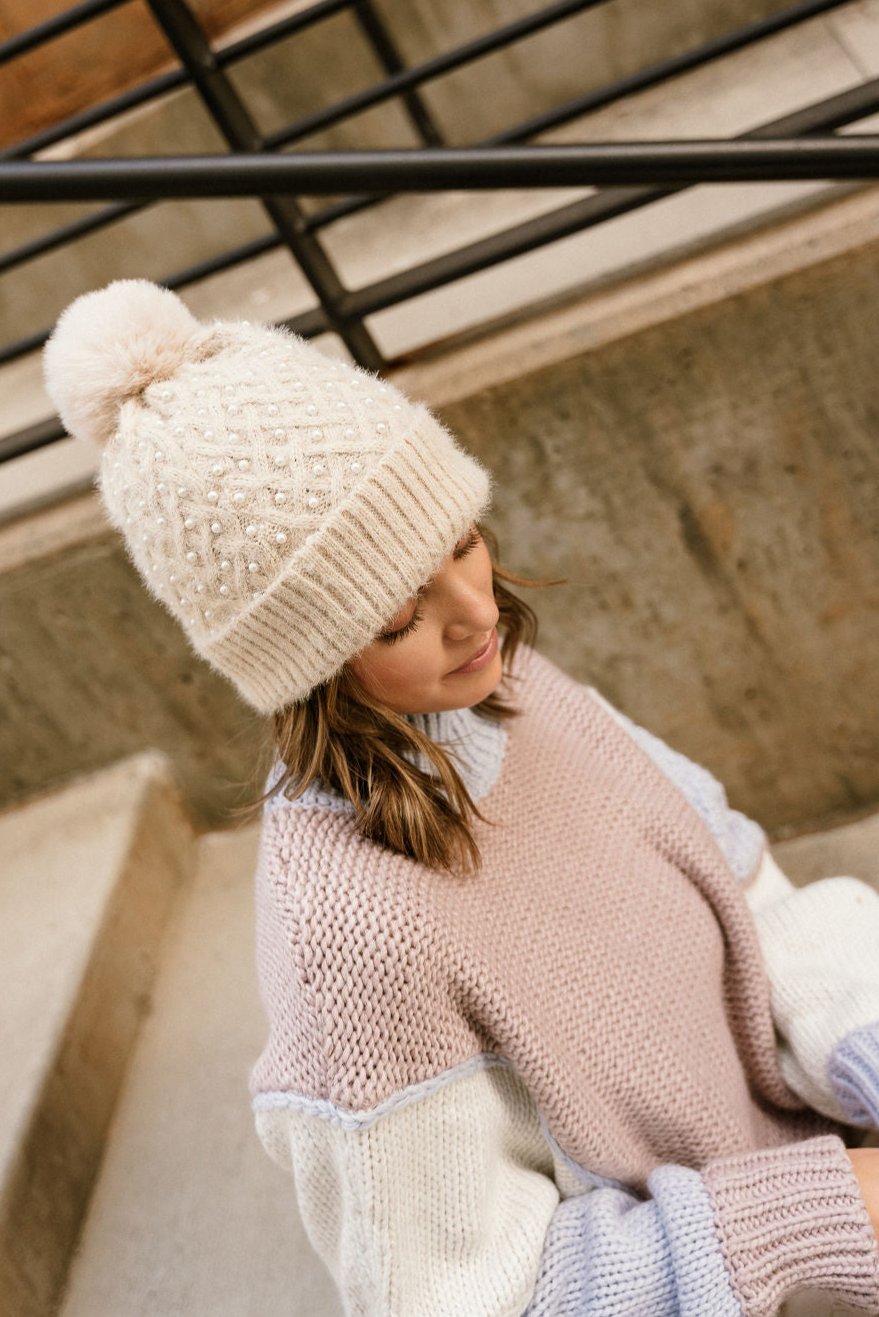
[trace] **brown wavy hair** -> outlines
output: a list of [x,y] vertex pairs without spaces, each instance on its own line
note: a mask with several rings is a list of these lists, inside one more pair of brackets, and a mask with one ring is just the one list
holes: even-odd
[[[314,782],[343,795],[354,807],[356,828],[362,836],[426,865],[450,871],[473,872],[480,865],[480,853],[472,832],[473,817],[489,823],[469,794],[448,753],[399,714],[367,693],[347,664],[337,674],[313,690],[305,700],[287,706],[273,714],[266,759],[281,760],[286,769],[274,786],[248,805],[230,811],[233,815],[250,817],[276,794],[294,801]],[[508,677],[519,643],[535,644],[539,625],[534,611],[507,588],[508,584],[535,589],[566,583],[560,580],[533,580],[511,573],[499,564],[497,538],[486,526],[476,525],[490,552],[494,596],[500,615],[503,673]],[[506,721],[520,712],[494,691],[472,708],[478,716]],[[413,762],[419,756],[433,766],[436,775],[424,771]]]

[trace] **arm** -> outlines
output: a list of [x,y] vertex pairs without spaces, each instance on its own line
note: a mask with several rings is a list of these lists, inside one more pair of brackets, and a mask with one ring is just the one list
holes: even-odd
[[856,1125],[879,1127],[879,894],[862,881],[846,876],[825,878],[798,889],[789,881],[767,848],[755,881],[746,889],[771,985],[773,1013],[780,1038],[779,1051],[782,1072],[788,1085],[811,1106],[836,1119]]
[[610,1184],[562,1199],[553,1171],[553,1155],[534,1105],[514,1070],[487,1062],[466,1063],[367,1112],[355,1113],[291,1095],[266,1095],[255,1100],[257,1127],[267,1152],[294,1175],[300,1209],[309,1237],[343,1293],[347,1312],[369,1317],[545,1317],[576,1313],[580,1317],[769,1317],[786,1296],[803,1287],[822,1287],[869,1313],[879,1313],[879,1255],[853,1171],[840,1141],[833,1136],[710,1163],[702,1173],[679,1166],[661,1166],[650,1176],[646,1200]]

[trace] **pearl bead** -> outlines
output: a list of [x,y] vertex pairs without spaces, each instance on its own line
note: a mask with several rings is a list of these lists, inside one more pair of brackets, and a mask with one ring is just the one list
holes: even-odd
[[187,529],[192,529],[196,524],[195,519],[191,517],[184,518],[184,527]]
[[213,534],[219,534],[222,529],[222,525],[218,522],[213,522],[210,528]]
[[275,494],[274,499],[275,503],[279,505],[286,503],[286,496],[283,492],[279,492]]
[[234,403],[230,403],[227,410],[231,414],[238,414],[240,411],[240,407]]
[[209,440],[214,438],[214,433],[212,429],[207,429],[203,431],[203,437]]
[[387,429],[387,425],[381,422],[376,425],[376,431],[379,433],[384,433]]
[[306,411],[308,415],[313,415],[317,414],[317,406],[314,404],[308,404],[306,407]]
[[212,610],[210,609],[206,609],[205,608],[204,613],[205,618],[212,616]]
[[398,412],[402,411],[402,406],[398,402],[397,404],[393,404],[392,409],[393,411]]
[[178,425],[174,429],[173,434],[177,437],[181,437],[185,434],[185,430],[183,426]]
[[172,395],[170,389],[165,389],[161,391],[160,397],[164,400],[169,400]]
[[293,389],[300,390],[304,389],[305,386],[303,380],[298,379],[291,382],[291,386]]
[[245,527],[245,533],[249,536],[255,536],[257,532],[256,525],[250,524]]
[[322,474],[325,470],[325,464],[322,462],[318,462],[313,465],[312,469],[313,473],[318,474]]
[[273,437],[278,440],[283,440],[286,436],[286,430],[279,428],[274,430]]
[[317,428],[310,431],[309,437],[313,440],[320,440],[323,436],[323,430]]
[[218,491],[214,490],[210,490],[207,495],[207,501],[211,503],[215,503],[218,501],[219,497]]
[[240,435],[238,432],[230,431],[227,436],[229,443],[236,444],[240,439]]
[[278,532],[275,536],[275,540],[277,544],[282,544],[286,543],[287,539],[286,533],[282,532]]
[[351,439],[355,437],[355,430],[351,427],[346,427],[343,432],[345,438]]
[[351,468],[352,472],[359,473],[361,469],[361,464],[356,461],[352,463]]
[[154,454],[155,460],[164,460],[164,454],[160,451],[156,450]]
[[344,400],[339,400],[336,404],[337,409],[343,409],[347,408],[347,404]]
[[227,596],[229,593],[229,586],[224,583],[219,588],[219,593],[224,596]]
[[203,584],[197,584],[195,588],[197,593],[203,593],[205,588]]
[[287,454],[283,453],[279,453],[274,455],[274,463],[278,466],[282,466],[286,465],[289,459]]
[[186,553],[186,557],[188,561],[193,562],[197,560],[197,554],[192,549]]
[[165,492],[168,486],[163,482],[159,482],[156,487],[158,492]]
[[228,393],[230,392],[234,392],[235,386],[230,383],[226,383],[223,387],[224,392]]
[[207,414],[207,409],[204,407],[198,407],[197,410],[197,415],[203,416]]
[[259,564],[253,560],[252,562],[248,563],[248,571],[255,574],[259,569]]
[[186,488],[182,486],[177,488],[177,493],[178,497],[186,497],[188,492]]
[[273,404],[269,404],[266,409],[268,415],[275,416],[278,414],[278,409],[277,405]]
[[164,516],[158,516],[156,519],[156,524],[162,526],[166,525],[166,520]]
[[244,501],[245,497],[244,493],[240,491],[236,491],[233,495],[233,503],[239,504]]
[[238,461],[238,468],[242,471],[247,471],[250,466],[250,460],[246,458],[243,458]]
[[319,500],[317,497],[312,495],[307,500],[308,506],[313,508],[318,506]]
[[216,475],[222,475],[225,469],[222,463],[215,463],[211,468],[212,473]]
[[231,565],[230,561],[227,559],[223,559],[219,565],[221,570],[228,570]]
[[364,399],[365,404],[369,405],[373,403],[373,399],[370,395]]

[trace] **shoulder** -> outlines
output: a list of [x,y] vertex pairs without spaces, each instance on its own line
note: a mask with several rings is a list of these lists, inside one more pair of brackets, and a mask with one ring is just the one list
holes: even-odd
[[744,881],[754,873],[763,854],[766,842],[765,832],[757,822],[729,805],[725,787],[708,768],[679,751],[648,729],[638,724],[611,703],[597,688],[589,686],[588,694],[623,730],[631,740],[681,792],[709,830],[736,877]]

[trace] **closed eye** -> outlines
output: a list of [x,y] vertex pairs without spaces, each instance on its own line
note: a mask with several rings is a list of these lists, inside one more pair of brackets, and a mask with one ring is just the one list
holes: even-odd
[[474,527],[470,531],[464,543],[457,545],[453,553],[453,557],[457,560],[462,558],[472,551],[477,546],[480,541],[480,535],[478,530]]
[[420,621],[423,620],[423,615],[417,605],[410,621],[401,628],[392,632],[384,632],[379,635],[378,639],[386,643],[391,644],[401,639],[412,632]]

